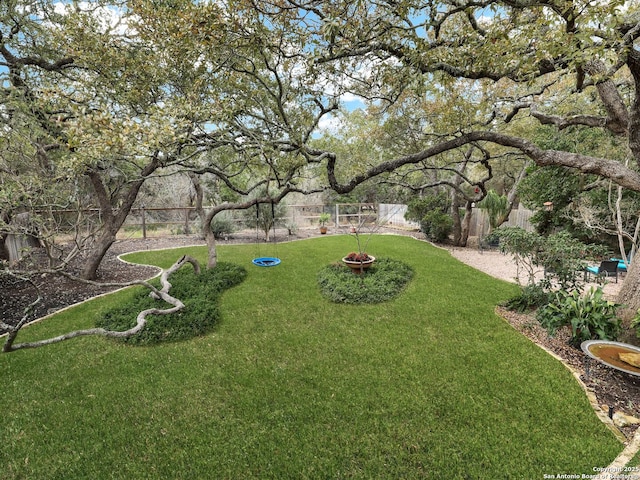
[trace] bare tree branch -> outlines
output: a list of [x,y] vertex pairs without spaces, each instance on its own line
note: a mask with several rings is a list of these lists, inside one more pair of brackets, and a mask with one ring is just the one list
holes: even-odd
[[[441,142],[420,152],[377,164],[366,171],[353,177],[346,183],[340,183],[337,178],[336,171],[337,156],[333,153],[324,152],[327,162],[327,175],[330,187],[339,193],[347,193],[351,191],[358,185],[373,177],[396,170],[405,165],[416,164],[434,156],[450,151],[475,142],[484,141],[507,147],[514,148],[527,156],[539,166],[557,165],[572,168],[585,173],[590,173],[611,179],[615,183],[623,187],[636,191],[640,191],[640,174],[632,169],[615,160],[595,157],[557,150],[546,150],[525,139],[495,132],[481,131],[467,133],[446,141]],[[313,152],[320,156],[322,152]]]
[[59,336],[34,342],[14,344],[15,338],[25,322],[21,321],[17,326],[0,325],[10,330],[3,347],[5,353],[21,349],[36,348],[57,343],[78,337],[94,335],[115,338],[126,338],[134,335],[144,329],[147,315],[167,315],[182,310],[185,306],[183,302],[168,294],[171,287],[168,277],[187,263],[192,264],[196,273],[200,273],[200,265],[194,258],[184,255],[167,270],[163,271],[160,279],[162,288],[158,289],[147,282],[142,281],[132,282],[127,285],[143,285],[150,289],[153,298],[162,299],[174,307],[165,309],[153,308],[140,312],[137,317],[135,326],[125,331],[114,331],[98,328],[72,331]]

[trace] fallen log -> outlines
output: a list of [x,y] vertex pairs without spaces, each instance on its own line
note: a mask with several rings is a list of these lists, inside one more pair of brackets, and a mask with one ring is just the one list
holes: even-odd
[[126,338],[136,334],[145,328],[147,315],[168,315],[184,309],[184,302],[168,294],[172,284],[167,280],[175,272],[188,263],[192,265],[196,274],[200,274],[200,267],[198,261],[189,256],[183,256],[168,269],[163,271],[160,278],[162,288],[158,289],[146,281],[137,281],[119,285],[124,286],[142,285],[150,289],[150,295],[157,299],[161,299],[173,307],[164,309],[158,308],[147,309],[137,314],[136,325],[125,331],[114,331],[101,328],[96,328],[72,331],[58,336],[33,342],[14,343],[20,330],[26,323],[23,321],[14,326],[8,325],[0,321],[0,327],[8,331],[2,351],[6,353],[22,349],[36,348],[57,343],[79,337],[94,335],[115,338]]

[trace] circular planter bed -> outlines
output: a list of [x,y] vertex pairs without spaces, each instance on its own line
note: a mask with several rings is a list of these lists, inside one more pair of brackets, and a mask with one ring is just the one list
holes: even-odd
[[343,263],[334,263],[323,268],[318,274],[318,283],[323,296],[336,303],[361,304],[373,304],[391,300],[400,294],[413,277],[413,270],[406,264],[396,260],[385,258],[378,258],[374,264],[360,274],[356,275]]

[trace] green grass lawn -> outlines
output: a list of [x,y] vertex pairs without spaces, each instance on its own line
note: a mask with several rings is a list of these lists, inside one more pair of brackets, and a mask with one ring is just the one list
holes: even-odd
[[[82,338],[36,350],[20,351],[0,356],[2,412],[0,478],[56,479],[209,478],[213,479],[284,478],[336,479],[340,478],[537,479],[546,474],[593,474],[593,468],[607,466],[623,447],[597,418],[580,387],[566,369],[495,315],[495,305],[516,293],[516,286],[493,279],[454,260],[447,252],[404,236],[374,236],[367,249],[371,254],[399,259],[413,267],[415,277],[403,293],[393,301],[376,305],[332,304],[319,293],[316,272],[355,248],[352,237],[330,236],[269,247],[283,260],[278,267],[262,268],[250,264],[257,251],[251,244],[220,247],[219,260],[243,264],[249,273],[245,281],[222,295],[222,319],[213,334],[188,341],[151,347],[134,347],[101,338]],[[92,325],[100,311],[126,300],[131,293],[126,291],[87,303],[23,330],[19,342]],[[205,261],[206,249],[194,247],[162,252],[144,252],[127,256],[128,260],[169,266],[185,252]]]

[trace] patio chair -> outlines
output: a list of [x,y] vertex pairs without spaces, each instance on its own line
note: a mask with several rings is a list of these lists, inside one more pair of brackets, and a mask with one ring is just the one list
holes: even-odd
[[603,260],[599,266],[587,266],[585,269],[585,274],[586,278],[589,274],[594,274],[599,281],[603,279],[611,276],[615,276],[616,283],[618,283],[618,273],[619,269],[617,260]]
[[612,258],[612,260],[617,262],[618,264],[618,268],[619,272],[627,272],[627,267],[624,261],[625,260],[620,259]]
[[618,268],[619,272],[627,272],[627,265],[631,264],[632,257],[630,253],[627,257],[627,260],[625,264],[625,261],[621,258],[611,258],[611,260],[614,260],[618,262]]

